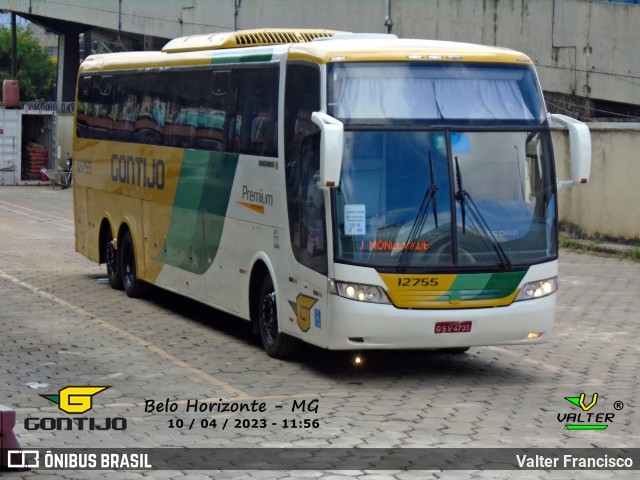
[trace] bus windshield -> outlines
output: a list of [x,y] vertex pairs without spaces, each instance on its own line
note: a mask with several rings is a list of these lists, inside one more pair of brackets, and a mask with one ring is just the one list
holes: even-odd
[[346,123],[381,123],[397,124],[403,120],[434,124],[469,122],[497,122],[539,124],[545,120],[544,105],[533,66],[473,63],[338,63],[329,65],[328,82],[328,113]]
[[[557,255],[555,181],[549,128],[543,125],[544,108],[533,72],[528,68],[471,67],[473,74],[469,85],[450,77],[447,93],[440,95],[436,71],[433,67],[391,66],[391,72],[418,72],[403,80],[380,72],[364,81],[362,74],[370,66],[356,65],[356,82],[351,75],[336,75],[335,69],[343,73],[354,65],[334,65],[332,79],[337,82],[330,86],[333,114],[345,123],[345,144],[340,187],[335,192],[336,261],[388,269],[457,268],[503,270],[551,260]],[[451,75],[460,68],[448,66],[444,69]],[[484,71],[489,79],[479,78]],[[431,67],[429,76],[422,74]],[[411,90],[412,98],[404,98]]]

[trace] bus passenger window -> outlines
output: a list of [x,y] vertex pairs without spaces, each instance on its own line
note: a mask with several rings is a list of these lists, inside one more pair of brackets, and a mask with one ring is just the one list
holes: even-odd
[[92,92],[93,80],[91,76],[82,76],[79,81],[76,122],[76,134],[78,138],[88,138],[89,134],[89,124],[90,118],[93,114]]
[[91,122],[91,137],[101,139],[111,139],[113,96],[113,77],[109,75],[101,78],[99,86],[93,107],[93,116]]
[[225,112],[204,106],[202,106],[199,111],[197,130],[197,147],[203,149],[219,151],[223,149]]
[[138,105],[137,82],[135,76],[123,76],[120,79],[120,83],[115,94],[113,109],[113,131],[111,135],[113,139],[125,142],[130,142],[135,128],[135,122],[138,117]]
[[273,154],[274,148],[274,135],[275,119],[271,111],[269,106],[265,106],[252,120],[251,135],[251,153],[258,155],[269,155]]
[[273,157],[277,156],[277,145],[276,120],[278,100],[278,83],[279,71],[277,67],[270,65],[253,68],[239,69],[233,73],[230,90],[237,85],[237,102],[235,106],[235,128],[233,132],[234,146],[241,153]]

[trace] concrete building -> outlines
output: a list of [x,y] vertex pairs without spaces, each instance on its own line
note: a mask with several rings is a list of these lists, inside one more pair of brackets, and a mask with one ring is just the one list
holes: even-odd
[[[402,37],[432,38],[503,46],[522,51],[535,60],[551,110],[570,113],[587,120],[597,117],[625,119],[629,116],[640,116],[640,51],[636,47],[640,37],[640,6],[629,1],[566,0],[238,0],[113,0],[108,2],[93,0],[0,0],[0,10],[10,11],[60,34],[60,81],[59,95],[62,100],[72,100],[78,60],[103,41],[123,50],[159,50],[168,39],[192,34],[264,27],[317,27],[362,32],[390,32]],[[79,34],[86,34],[86,53],[80,50]]]
[[[640,0],[601,1],[594,0],[0,0],[0,10],[10,11],[59,34],[59,67],[58,100],[73,101],[78,62],[92,49],[147,50],[161,49],[168,39],[193,34],[265,27],[325,28],[359,32],[394,33],[401,37],[427,38],[497,45],[522,51],[535,61],[550,112],[566,113],[589,122],[596,120],[640,121],[640,19]],[[591,124],[593,147],[592,177],[588,185],[560,191],[560,218],[588,235],[640,241],[639,194],[635,184],[640,175],[640,163],[635,160],[640,147],[639,124]],[[57,141],[58,161],[71,149],[72,115],[60,115]],[[564,134],[556,134],[559,178],[567,178],[568,159]]]

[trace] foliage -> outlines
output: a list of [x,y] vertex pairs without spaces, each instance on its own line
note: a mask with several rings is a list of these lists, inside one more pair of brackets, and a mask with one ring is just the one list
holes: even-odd
[[[17,77],[20,87],[20,100],[26,101],[41,100],[55,100],[56,66],[45,50],[40,45],[28,28],[18,25],[16,31],[18,56],[17,67]],[[0,82],[5,79],[11,79],[11,50],[12,40],[11,29],[7,27],[0,27]]]

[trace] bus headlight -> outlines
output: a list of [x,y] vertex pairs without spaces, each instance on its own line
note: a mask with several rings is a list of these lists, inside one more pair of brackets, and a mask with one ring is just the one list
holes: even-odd
[[357,301],[364,302],[385,304],[389,304],[390,302],[386,293],[381,287],[370,285],[366,285],[351,283],[337,282],[333,280],[330,280],[330,292],[342,297]]
[[553,277],[546,279],[528,283],[523,286],[515,301],[534,299],[540,298],[556,292],[557,288],[557,277]]

